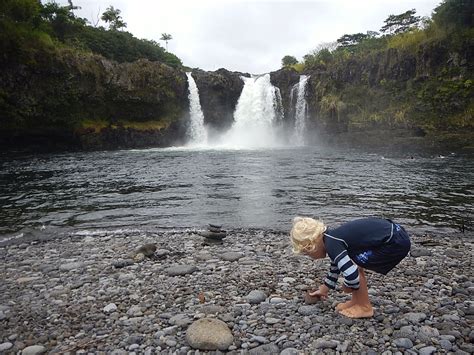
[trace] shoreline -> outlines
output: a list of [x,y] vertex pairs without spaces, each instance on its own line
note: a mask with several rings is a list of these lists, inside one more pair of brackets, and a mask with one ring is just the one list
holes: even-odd
[[[388,276],[368,273],[369,292],[375,311],[374,318],[354,320],[346,318],[334,312],[334,305],[348,298],[341,292],[333,290],[328,301],[313,305],[303,304],[303,290],[316,287],[328,269],[329,260],[315,261],[305,257],[292,255],[286,233],[252,229],[230,231],[223,244],[203,245],[203,238],[189,230],[157,232],[134,230],[121,234],[110,232],[95,236],[71,234],[67,237],[0,246],[2,284],[0,288],[0,352],[15,353],[34,349],[47,352],[106,353],[166,353],[193,354],[197,351],[188,344],[186,333],[190,325],[199,319],[216,318],[224,322],[232,334],[232,341],[225,351],[231,353],[275,353],[290,354],[326,351],[387,353],[473,353],[474,283],[472,272],[474,244],[470,236],[412,236],[412,256],[405,258]],[[158,247],[152,258],[137,258],[133,251],[148,243],[153,243]]]

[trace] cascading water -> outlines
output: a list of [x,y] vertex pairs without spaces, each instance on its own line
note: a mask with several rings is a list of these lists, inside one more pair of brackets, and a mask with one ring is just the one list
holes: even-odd
[[269,74],[249,78],[243,76],[244,86],[241,95],[238,101],[234,115],[234,123],[231,129],[222,138],[222,142],[227,146],[231,146],[243,148],[257,148],[270,147],[279,145],[279,141],[276,129],[276,124],[281,118],[281,99],[278,103],[278,90],[271,83]]
[[204,126],[204,116],[201,108],[198,89],[191,72],[186,73],[188,80],[189,93],[188,95],[190,106],[190,122],[187,133],[190,140],[188,144],[194,146],[199,145],[203,145],[207,144],[207,132]]
[[309,77],[310,76],[302,75],[301,74],[300,79],[298,84],[294,86],[291,92],[291,97],[292,99],[294,94],[294,90],[297,86],[297,96],[295,108],[295,128],[294,133],[295,141],[297,145],[304,145],[304,138],[306,127],[307,106],[306,95],[306,88]]

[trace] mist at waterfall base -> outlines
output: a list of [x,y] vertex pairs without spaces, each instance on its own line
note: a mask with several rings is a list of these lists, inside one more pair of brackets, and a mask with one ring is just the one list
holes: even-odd
[[288,131],[288,127],[283,123],[283,108],[281,94],[279,88],[272,85],[269,74],[250,77],[240,77],[245,82],[234,113],[234,123],[228,131],[212,135],[208,134],[199,100],[199,92],[191,73],[187,73],[189,85],[190,119],[188,133],[189,141],[185,147],[192,149],[261,149],[278,148],[304,145],[306,129],[305,122],[307,113],[305,91],[308,76],[301,75],[300,83],[295,85],[290,94],[296,97],[294,101],[295,105],[294,116],[295,125],[293,130]]

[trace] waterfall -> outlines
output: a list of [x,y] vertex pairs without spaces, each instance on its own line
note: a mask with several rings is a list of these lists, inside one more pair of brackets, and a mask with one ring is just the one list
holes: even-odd
[[203,145],[207,144],[207,132],[204,126],[204,116],[201,108],[199,96],[199,92],[196,84],[192,76],[191,72],[186,73],[188,80],[189,93],[188,95],[189,101],[190,119],[190,123],[188,127],[187,133],[190,140],[188,144],[191,145]]
[[295,108],[295,132],[294,130],[295,143],[298,145],[304,145],[304,138],[306,127],[307,106],[306,95],[306,87],[309,76],[301,75],[300,78],[299,83],[292,88],[291,93],[291,99],[293,99],[294,89],[297,89],[297,94]]
[[271,83],[269,74],[248,78],[243,76],[244,85],[234,113],[234,123],[230,130],[222,138],[222,142],[226,145],[244,148],[269,147],[278,145],[278,139],[275,128],[275,124],[281,117],[281,100],[279,101],[279,91]]

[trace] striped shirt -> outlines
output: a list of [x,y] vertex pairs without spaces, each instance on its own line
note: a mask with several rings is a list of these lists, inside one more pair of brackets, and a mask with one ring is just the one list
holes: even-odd
[[345,286],[356,290],[360,288],[358,266],[353,262],[355,254],[367,249],[379,246],[389,241],[393,234],[393,223],[387,219],[369,218],[352,221],[344,224],[337,228],[327,230],[323,237],[326,250],[331,261],[330,268],[324,280],[324,284],[331,289],[335,289],[337,284],[338,277],[342,273],[344,280],[343,282]]

